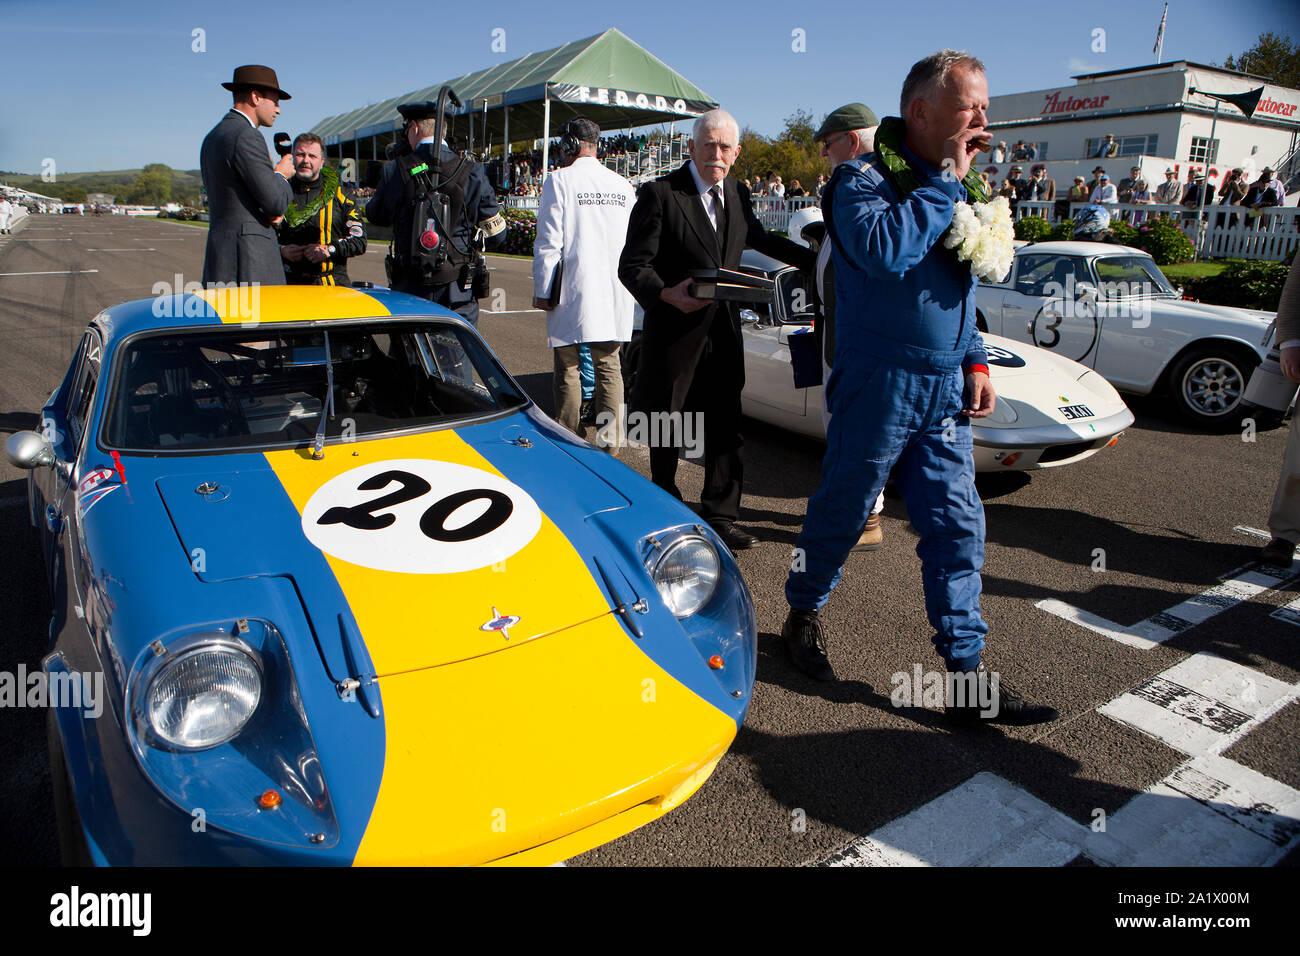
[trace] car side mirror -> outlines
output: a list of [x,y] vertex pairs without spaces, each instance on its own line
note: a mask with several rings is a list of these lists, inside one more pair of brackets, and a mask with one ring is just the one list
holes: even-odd
[[1080,282],[1075,285],[1077,298],[1081,300],[1089,300],[1096,301],[1099,296],[1099,291],[1093,284],[1086,282]]
[[762,322],[761,316],[756,311],[749,309],[741,309],[739,312],[740,321],[742,325],[751,325],[758,328]]
[[33,431],[20,431],[13,434],[7,439],[5,447],[6,458],[12,465],[25,470],[55,464],[56,457],[48,441],[41,435]]

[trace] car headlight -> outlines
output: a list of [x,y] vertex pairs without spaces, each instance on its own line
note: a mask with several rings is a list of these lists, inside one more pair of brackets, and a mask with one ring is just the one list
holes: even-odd
[[994,403],[994,409],[983,422],[1001,425],[1011,425],[1018,421],[1018,414],[1014,407],[1013,403],[1002,396],[997,396]]
[[664,602],[677,618],[686,618],[696,613],[706,604],[715,591],[720,571],[720,562],[714,546],[706,539],[691,535],[682,537],[667,546],[657,558],[651,569],[651,577]]
[[[285,638],[271,621],[253,617],[209,623],[195,630],[177,629],[142,647],[131,667],[126,690],[128,733],[136,759],[147,777],[173,805],[187,814],[202,807],[207,827],[282,846],[327,850],[337,845],[340,829]],[[271,813],[253,809],[249,798],[268,789],[280,792],[283,801]],[[348,734],[358,732],[374,742],[376,734],[368,725],[378,723],[357,706]],[[373,763],[373,757],[357,754],[354,759]],[[336,695],[327,689],[323,696],[332,703]],[[377,733],[382,754],[382,726]]]
[[1118,400],[1120,395],[1110,382],[1094,370],[1088,369],[1077,380],[1079,385],[1089,390],[1098,396]]
[[262,682],[261,668],[251,654],[234,644],[222,642],[197,645],[168,661],[152,677],[145,692],[143,706],[150,728],[163,741],[180,750],[202,750],[222,744],[238,734],[253,715],[261,698]]

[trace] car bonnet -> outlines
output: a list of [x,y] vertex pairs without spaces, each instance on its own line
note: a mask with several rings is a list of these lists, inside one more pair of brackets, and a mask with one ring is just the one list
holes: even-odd
[[564,528],[582,528],[589,513],[625,507],[628,500],[540,436],[520,446],[522,415],[468,429],[470,440],[453,428],[328,446],[321,461],[302,448],[266,451],[264,471],[223,473],[218,456],[201,478],[214,492],[199,495],[191,462],[179,473],[156,481],[186,555],[203,548],[202,580],[212,582],[259,576],[290,575],[298,585],[333,675],[347,668],[331,649],[339,636],[333,601],[317,599],[317,589],[340,590],[378,676],[447,664],[522,644],[610,613],[610,606]]

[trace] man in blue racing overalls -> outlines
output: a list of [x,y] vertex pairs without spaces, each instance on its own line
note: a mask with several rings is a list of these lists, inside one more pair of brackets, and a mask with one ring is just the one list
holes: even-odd
[[823,211],[833,246],[837,323],[834,365],[826,391],[830,419],[820,487],[810,501],[785,589],[790,611],[781,634],[796,666],[818,679],[834,680],[818,617],[867,518],[868,510],[897,462],[896,481],[917,532],[928,619],[936,632],[932,639],[949,672],[982,682],[983,692],[955,702],[949,693],[947,715],[960,721],[983,718],[1014,724],[1038,723],[1059,717],[1053,708],[1027,703],[979,664],[987,629],[979,608],[984,547],[984,513],[975,486],[970,419],[991,415],[995,401],[982,340],[977,330],[972,269],[941,242],[958,201],[987,199],[969,163],[987,139],[987,84],[982,63],[971,55],[946,49],[914,65],[903,86],[902,117],[886,117],[876,134],[875,152],[836,167]]

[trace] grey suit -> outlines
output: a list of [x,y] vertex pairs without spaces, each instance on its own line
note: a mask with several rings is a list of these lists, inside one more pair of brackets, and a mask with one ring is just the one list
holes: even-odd
[[284,213],[293,196],[290,183],[273,169],[263,137],[241,113],[232,109],[210,132],[201,145],[201,170],[211,218],[204,263],[203,283],[255,282],[266,285],[286,283],[277,237],[268,221]]

